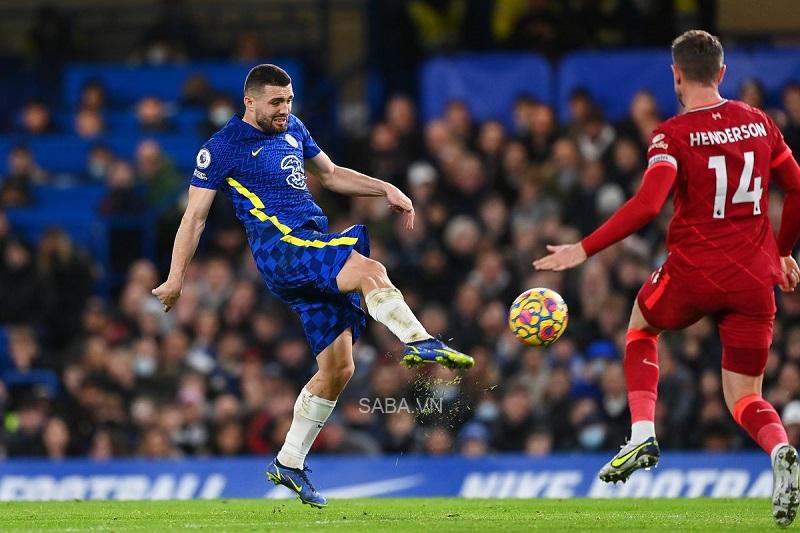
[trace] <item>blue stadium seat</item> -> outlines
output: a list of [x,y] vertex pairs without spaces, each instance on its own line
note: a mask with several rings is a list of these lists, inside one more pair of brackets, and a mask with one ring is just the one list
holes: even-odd
[[8,337],[6,329],[0,325],[0,372],[6,369],[11,367],[12,364],[10,358],[8,346]]
[[[669,117],[676,112],[678,105],[674,92],[671,68],[671,57],[668,51],[635,51],[603,52],[583,52],[570,54],[561,61],[558,78],[558,111],[562,119],[568,118],[568,102],[570,94],[577,88],[587,89],[609,119],[616,121],[625,117],[633,94],[644,88],[655,94],[662,116]],[[785,48],[750,52],[738,50],[726,51],[725,62],[729,68],[721,88],[722,95],[729,98],[735,98],[743,81],[756,78],[764,85],[768,95],[768,104],[775,105],[779,103],[781,89],[790,81],[800,81],[800,49]]]
[[[65,73],[64,92],[65,101],[70,108],[75,108],[79,102],[81,89],[90,80],[98,80],[104,85],[113,106],[129,106],[145,96],[152,95],[170,102],[180,102],[182,86],[191,75],[198,74],[205,74],[214,89],[237,99],[241,97],[244,79],[252,65],[248,63],[237,64],[228,62],[199,62],[186,65],[152,66],[108,65],[81,64],[68,67]],[[293,60],[280,60],[275,61],[291,75],[295,92],[303,86],[300,64]]]
[[[138,131],[138,124],[134,107],[128,109],[114,109],[103,112],[103,117],[108,135],[113,135],[117,133],[128,133]],[[181,133],[196,134],[200,125],[206,117],[206,111],[201,109],[188,109],[177,107],[171,119],[175,127],[175,133]],[[75,112],[71,111],[54,113],[53,118],[57,129],[60,134],[70,134],[74,129]]]
[[26,387],[36,385],[43,385],[48,391],[49,395],[53,398],[57,396],[60,390],[60,386],[58,377],[52,370],[46,369],[33,369],[26,371],[8,370],[0,374],[0,378],[5,384],[8,389],[12,389],[16,387]]
[[762,83],[767,92],[767,104],[771,106],[778,106],[782,107],[781,96],[782,89],[790,82],[800,83],[800,48],[777,48],[766,50],[758,50],[748,53],[738,51],[726,52],[725,62],[728,68],[721,89],[722,95],[729,98],[736,97],[743,82],[749,79],[756,79]]
[[107,144],[116,155],[129,160],[133,160],[137,146],[145,139],[154,139],[159,143],[162,149],[179,169],[186,171],[194,168],[197,152],[204,141],[197,132],[190,134],[185,134],[133,135],[116,135],[105,140]]
[[91,214],[96,214],[99,206],[106,193],[106,188],[102,185],[77,185],[68,187],[34,186],[31,191],[35,202],[35,209],[46,210],[57,208],[66,211],[83,212]]
[[49,135],[38,137],[11,136],[0,137],[0,160],[5,161],[9,150],[17,144],[22,144],[30,148],[36,160],[45,170],[52,172],[81,173],[85,167],[87,151],[94,142],[89,142],[73,135]]
[[677,101],[674,94],[672,76],[670,68],[671,60],[669,51],[622,51],[618,52],[584,52],[569,54],[560,62],[557,111],[562,121],[569,118],[568,104],[569,98],[575,89],[585,88],[604,112],[606,117],[613,121],[620,120],[626,116],[631,99],[636,92],[642,89],[650,90],[657,99],[662,116],[671,116],[677,110]]
[[510,127],[512,120],[512,105],[516,97],[525,94],[549,104],[553,103],[554,81],[552,71],[546,59],[534,54],[501,54],[481,55],[477,54],[435,58],[426,62],[421,71],[422,118],[426,121],[440,116],[447,103],[454,99],[461,99],[467,103],[474,117],[480,121],[492,118],[499,118]]
[[122,132],[97,138],[89,141],[70,135],[52,135],[28,138],[16,136],[0,137],[0,160],[4,162],[10,149],[19,143],[29,147],[38,163],[48,172],[81,174],[85,168],[88,151],[96,144],[106,144],[117,156],[133,161],[136,147],[142,140],[151,138],[157,140],[164,151],[178,167],[185,170],[193,167],[197,152],[203,141],[198,132],[149,135],[135,132]]

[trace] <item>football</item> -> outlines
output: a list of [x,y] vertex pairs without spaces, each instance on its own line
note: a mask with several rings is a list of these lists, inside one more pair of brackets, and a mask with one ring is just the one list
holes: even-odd
[[516,337],[526,344],[532,346],[548,346],[557,340],[565,331],[568,321],[568,308],[562,297],[556,292],[547,288],[532,288],[522,293],[515,299],[510,308],[509,319],[509,327]]

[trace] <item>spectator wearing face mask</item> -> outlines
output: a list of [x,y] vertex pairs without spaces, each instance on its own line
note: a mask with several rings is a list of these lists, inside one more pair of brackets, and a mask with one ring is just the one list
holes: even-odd
[[225,126],[225,125],[235,113],[236,109],[234,103],[229,97],[223,95],[219,95],[211,99],[207,109],[207,115],[200,127],[200,134],[204,137],[209,137]]
[[104,183],[108,178],[112,167],[115,161],[115,156],[109,147],[101,143],[93,146],[88,152],[87,157],[86,167],[82,175],[83,180],[90,183]]

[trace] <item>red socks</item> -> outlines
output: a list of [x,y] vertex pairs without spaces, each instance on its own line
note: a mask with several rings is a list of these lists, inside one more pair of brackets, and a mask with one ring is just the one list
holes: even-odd
[[[659,372],[657,350],[658,335],[644,330],[630,329],[627,334],[625,355],[623,363],[625,378],[628,389],[628,400],[632,422],[654,422]],[[788,443],[788,438],[779,416],[774,407],[757,394],[752,394],[737,400],[732,417],[738,422],[768,455],[779,445]]]
[[788,443],[788,438],[779,416],[772,405],[767,402],[759,394],[752,394],[740,398],[735,405],[733,415],[736,422],[747,431],[749,435],[753,438],[766,453],[770,454],[777,445]]
[[626,349],[623,364],[626,383],[628,390],[628,400],[632,423],[643,421],[654,422],[659,374],[657,347],[658,335],[644,330],[630,329],[627,334],[626,343]]

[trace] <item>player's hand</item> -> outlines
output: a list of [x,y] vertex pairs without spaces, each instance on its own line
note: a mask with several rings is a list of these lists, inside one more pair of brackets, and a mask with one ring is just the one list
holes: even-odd
[[781,257],[781,265],[783,276],[783,281],[779,286],[783,292],[790,292],[794,291],[800,282],[800,268],[794,258],[790,255],[785,257]]
[[182,287],[179,283],[175,283],[168,280],[151,291],[164,306],[164,312],[167,312],[174,306],[181,294]]
[[588,258],[585,251],[580,243],[564,245],[547,245],[547,249],[551,254],[534,261],[532,266],[537,270],[543,270],[562,271],[580,265]]
[[406,225],[406,229],[412,230],[414,226],[415,211],[411,199],[398,188],[393,185],[386,183],[386,196],[390,209],[395,212],[405,214]]

